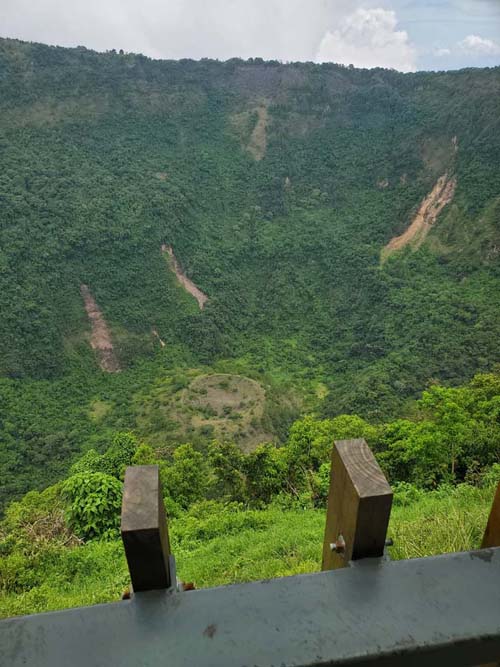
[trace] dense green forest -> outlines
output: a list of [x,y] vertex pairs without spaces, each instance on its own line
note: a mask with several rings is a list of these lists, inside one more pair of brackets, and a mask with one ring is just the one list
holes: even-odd
[[[398,491],[394,530],[406,535],[396,547],[400,556],[420,554],[409,546],[407,527],[431,513],[443,518],[457,502],[456,532],[468,527],[460,542],[451,542],[436,529],[435,551],[475,544],[498,471],[500,440],[498,358],[500,322],[500,68],[407,74],[382,69],[362,70],[331,64],[265,62],[259,59],[155,61],[141,55],[62,48],[0,38],[0,511],[4,517],[0,538],[0,591],[6,595],[5,614],[106,599],[116,595],[127,576],[115,536],[124,464],[158,461],[177,547],[191,565],[181,574],[203,585],[245,579],[250,567],[230,568],[236,543],[205,545],[213,577],[189,560],[203,533],[217,541],[216,532],[263,531],[256,547],[272,565],[262,575],[310,570],[313,558],[308,541],[323,522],[329,452],[334,438],[364,436]],[[87,573],[108,563],[115,553],[117,569],[90,583]],[[268,551],[266,531],[274,524],[283,559]],[[98,495],[107,511],[97,520],[84,500]],[[60,566],[60,588],[51,598],[45,582]],[[287,567],[287,539],[297,530],[297,550]],[[228,547],[219,571],[210,553]],[[201,309],[187,282],[208,298]]]
[[245,455],[234,443],[211,440],[197,450],[190,442],[177,447],[171,456],[125,432],[116,432],[103,455],[91,448],[72,465],[67,478],[41,492],[31,491],[20,501],[10,504],[0,528],[0,615],[20,614],[118,599],[129,583],[119,532],[123,473],[126,465],[159,465],[170,528],[172,546],[181,579],[200,587],[318,570],[320,564],[332,440],[363,436],[369,442],[394,489],[394,506],[389,532],[394,541],[392,558],[406,558],[479,547],[496,485],[500,480],[500,374],[481,374],[465,386],[450,389],[434,384],[417,402],[414,418],[374,424],[352,414],[321,420],[308,415],[292,424],[287,441],[280,447],[265,443]]
[[[352,412],[376,421],[411,412],[413,401],[431,381],[458,384],[498,362],[500,210],[500,68],[405,75],[383,69],[361,70],[330,64],[247,61],[154,61],[139,55],[52,47],[3,39],[0,43],[0,435],[1,503],[58,479],[90,441],[103,452],[111,429],[127,429],[172,447],[188,438],[210,435],[211,423],[177,427],[165,395],[190,380],[192,374],[228,373],[250,377],[265,387],[266,405],[262,415],[251,417],[254,443],[260,433],[283,443],[290,422],[309,409],[325,417]],[[408,228],[422,201],[444,174],[456,180],[456,191],[422,245],[410,245],[381,262],[381,248]],[[88,285],[107,323],[121,373],[103,373],[89,344],[90,330],[80,286]],[[172,246],[184,271],[209,298],[203,311],[178,284],[161,246]],[[247,427],[236,436],[249,440]]]

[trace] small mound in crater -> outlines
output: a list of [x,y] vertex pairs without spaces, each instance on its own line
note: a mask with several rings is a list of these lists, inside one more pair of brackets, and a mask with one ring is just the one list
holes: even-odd
[[198,375],[184,391],[183,403],[190,408],[190,417],[191,427],[202,432],[212,431],[214,437],[221,439],[231,439],[238,443],[242,448],[248,450],[262,442],[274,440],[273,436],[264,430],[261,423],[264,412],[266,398],[264,388],[257,382],[246,377],[228,374]]
[[214,440],[235,442],[245,453],[254,450],[259,444],[278,441],[276,425],[289,421],[292,415],[298,415],[298,402],[294,395],[269,387],[242,375],[221,373],[201,374],[199,369],[189,369],[160,379],[147,394],[138,394],[134,402],[135,406],[138,432],[150,445],[165,451],[185,442],[203,446]]

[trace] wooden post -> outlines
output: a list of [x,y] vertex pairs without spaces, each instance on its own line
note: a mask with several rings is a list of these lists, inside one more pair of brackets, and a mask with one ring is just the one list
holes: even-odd
[[500,547],[500,484],[499,484],[496,491],[483,539],[481,546],[481,548]]
[[[349,561],[367,557],[379,557],[383,554],[392,501],[392,491],[373,454],[364,439],[336,441],[333,447],[328,505],[323,550],[322,569],[327,570],[345,567]],[[335,543],[337,548],[331,548]]]
[[[497,487],[485,531],[481,545],[481,548],[491,548],[500,546],[500,482]],[[479,667],[498,667],[500,662],[493,663],[487,663]]]
[[170,550],[167,524],[161,489],[158,465],[130,467],[126,468],[121,518],[121,533],[134,592],[171,587]]

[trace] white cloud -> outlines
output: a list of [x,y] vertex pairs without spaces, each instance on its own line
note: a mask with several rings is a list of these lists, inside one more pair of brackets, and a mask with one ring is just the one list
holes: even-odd
[[500,44],[492,40],[471,34],[466,37],[458,45],[459,49],[469,55],[484,56],[496,56],[500,55]]
[[[417,66],[460,66],[488,64],[498,57],[500,46],[494,18],[499,0],[474,0],[474,11],[470,8],[471,0],[73,0],[0,0],[0,35],[67,46],[84,45],[98,50],[119,49],[144,53],[157,58],[208,57],[226,59],[235,56],[272,58],[284,60],[328,60],[365,67],[383,66],[412,72]],[[484,36],[470,35],[464,39],[468,17],[477,15],[487,19],[486,27],[476,28]],[[429,9],[439,11],[435,24]],[[398,25],[396,14],[411,36]]]
[[273,58],[287,60],[312,60],[327,26],[334,25],[350,10],[352,0],[314,0],[314,7],[305,0],[0,0],[0,35],[69,46],[82,45],[99,50],[115,48],[139,52],[158,58],[207,57],[225,59],[235,56]]
[[397,20],[395,12],[381,8],[368,9],[360,8],[341,21],[338,28],[332,32],[328,30],[322,40],[315,60],[319,62],[331,61],[343,64],[351,64],[355,66],[365,68],[382,67],[391,68],[407,72],[416,70],[416,51],[409,41],[408,35],[406,31],[397,30]]
[[450,57],[457,59],[462,66],[466,66],[472,63],[477,63],[478,59],[481,59],[483,63],[491,62],[491,58],[500,55],[500,43],[494,41],[480,36],[471,34],[450,47],[435,47],[431,54],[437,58]]

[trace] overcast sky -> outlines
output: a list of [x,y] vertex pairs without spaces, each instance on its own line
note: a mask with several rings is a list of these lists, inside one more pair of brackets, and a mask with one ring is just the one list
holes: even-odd
[[0,0],[0,36],[68,46],[82,45],[102,51],[114,48],[143,53],[154,58],[203,58],[258,57],[283,60],[330,61],[364,67],[384,66],[406,71],[425,69],[449,69],[470,66],[491,66],[500,64],[500,0],[286,0]]

